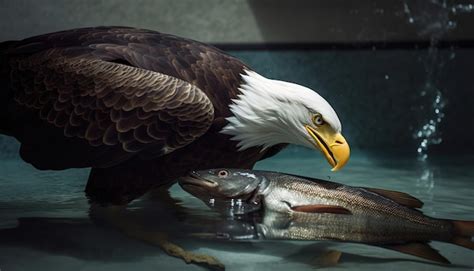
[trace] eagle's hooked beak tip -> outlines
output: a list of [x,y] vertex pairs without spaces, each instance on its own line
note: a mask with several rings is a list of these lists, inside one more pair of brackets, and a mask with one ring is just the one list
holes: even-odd
[[320,149],[325,156],[327,160],[332,167],[334,167],[330,170],[334,172],[339,170],[344,167],[347,163],[350,157],[350,149],[349,145],[343,136],[339,133],[333,133],[330,129],[324,128],[317,130],[312,127],[308,125],[304,127],[313,139],[315,144],[314,145]]

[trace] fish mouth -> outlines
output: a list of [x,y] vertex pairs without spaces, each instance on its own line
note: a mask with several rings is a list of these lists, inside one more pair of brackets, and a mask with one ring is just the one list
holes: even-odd
[[210,192],[215,189],[214,188],[218,186],[217,182],[203,178],[198,174],[196,172],[192,172],[186,176],[179,179],[178,182],[181,187],[186,191],[190,192],[191,194],[195,194],[203,196],[205,195],[209,195],[209,191]]

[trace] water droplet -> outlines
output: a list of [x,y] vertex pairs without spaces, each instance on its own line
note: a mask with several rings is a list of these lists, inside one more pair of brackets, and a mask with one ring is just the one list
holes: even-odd
[[448,27],[448,29],[454,29],[457,25],[457,23],[452,21],[448,21],[447,25]]
[[384,78],[387,80],[389,79],[389,75],[387,73]]

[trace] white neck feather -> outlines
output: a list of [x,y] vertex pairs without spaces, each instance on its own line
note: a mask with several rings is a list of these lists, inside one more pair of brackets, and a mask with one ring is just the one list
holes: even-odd
[[318,94],[312,90],[296,84],[266,78],[252,71],[245,70],[246,74],[242,74],[243,82],[239,88],[240,92],[237,99],[233,99],[230,109],[234,116],[227,118],[229,124],[222,129],[221,133],[232,135],[232,140],[238,141],[239,151],[255,146],[261,146],[265,149],[274,145],[282,143],[288,143],[312,147],[304,127],[305,123],[310,123],[312,113],[321,113],[327,122],[337,131],[341,131],[341,124],[336,114],[330,105]]

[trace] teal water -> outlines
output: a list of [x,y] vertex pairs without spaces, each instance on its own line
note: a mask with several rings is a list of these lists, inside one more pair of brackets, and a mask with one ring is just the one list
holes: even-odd
[[[202,266],[186,265],[182,260],[167,256],[158,247],[126,236],[114,229],[90,219],[88,203],[83,192],[89,170],[80,169],[61,171],[39,171],[15,157],[0,159],[0,256],[0,270],[205,270]],[[172,197],[181,202],[176,206],[170,203],[164,204],[150,196],[132,203],[128,209],[129,219],[143,224],[150,230],[170,232],[170,240],[189,250],[215,256],[230,270],[311,270],[315,268],[333,270],[440,270],[472,270],[474,266],[474,253],[470,250],[449,244],[437,242],[431,244],[454,264],[448,267],[431,263],[424,260],[376,247],[358,244],[323,241],[273,241],[239,242],[203,240],[188,236],[189,230],[201,227],[206,217],[216,219],[215,214],[199,200],[182,191],[176,184],[171,190]],[[474,156],[430,156],[426,162],[419,161],[413,156],[403,154],[369,153],[355,150],[348,166],[338,173],[331,173],[327,164],[319,154],[314,151],[291,147],[273,158],[258,163],[257,168],[285,172],[314,177],[329,179],[351,185],[377,187],[407,192],[425,201],[423,212],[434,217],[465,220],[474,220],[474,174],[472,167]],[[339,266],[327,268],[320,267],[315,260],[323,251],[336,249],[343,252]],[[188,216],[176,215],[175,208],[187,210]]]

